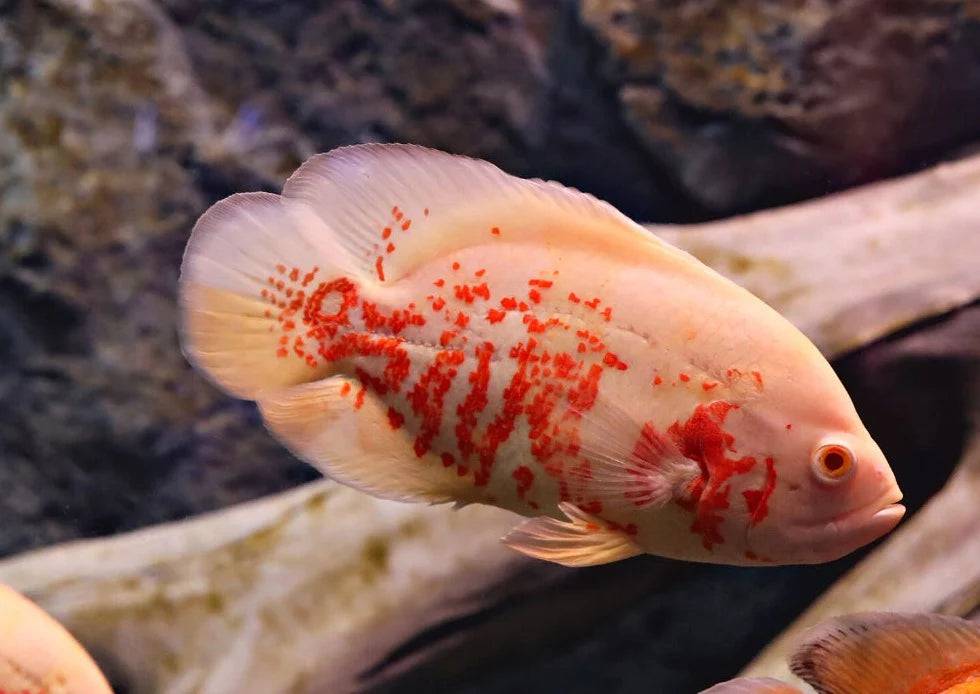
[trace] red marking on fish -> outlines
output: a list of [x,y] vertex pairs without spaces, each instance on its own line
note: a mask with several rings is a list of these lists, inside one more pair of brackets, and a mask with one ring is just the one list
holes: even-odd
[[465,358],[463,352],[458,350],[442,350],[437,353],[434,360],[421,376],[407,396],[412,410],[420,419],[419,430],[413,445],[416,455],[420,457],[430,450],[431,442],[438,433],[441,426],[445,393],[449,390],[456,373],[456,368],[464,362]]
[[501,322],[505,318],[506,314],[505,312],[500,310],[491,308],[487,311],[486,319],[489,323],[493,324]]
[[601,314],[606,322],[611,321],[612,311],[612,307],[606,307],[601,313]]
[[448,346],[451,341],[457,336],[457,332],[453,330],[446,330],[441,333],[440,340],[440,345],[444,347]]
[[458,262],[453,262],[451,268],[455,271],[460,269],[460,263]]
[[456,298],[468,304],[474,303],[474,296],[469,285],[454,285],[454,294]]
[[392,407],[389,407],[387,414],[391,428],[396,430],[402,426],[404,422],[404,416]]
[[476,346],[475,353],[477,362],[475,367],[468,377],[470,388],[464,399],[457,407],[456,412],[458,419],[455,431],[457,442],[457,447],[463,459],[467,459],[473,454],[475,447],[473,436],[479,414],[485,409],[488,403],[488,397],[487,390],[489,385],[491,360],[495,350],[494,345],[488,341]]
[[529,286],[535,287],[539,287],[543,289],[549,288],[553,286],[553,282],[549,280],[532,279],[528,281]]
[[717,401],[706,405],[697,405],[691,417],[684,422],[675,422],[668,428],[668,432],[684,456],[698,463],[701,471],[688,490],[688,498],[679,500],[679,505],[696,513],[691,528],[692,532],[701,535],[703,546],[709,550],[725,541],[720,529],[723,518],[720,512],[729,508],[730,477],[743,474],[754,468],[756,459],[748,456],[737,459],[727,457],[727,452],[733,451],[734,437],[723,429],[724,422],[731,410],[738,409],[736,405],[723,401]]
[[662,384],[663,380],[660,375],[655,375],[654,379],[653,380],[653,384],[654,386],[658,386]]
[[957,690],[965,693],[978,691],[974,688],[973,683],[980,682],[980,659],[972,659],[968,662],[951,668],[947,665],[944,669],[940,664],[936,671],[930,672],[915,681],[907,690],[907,694],[941,694],[948,691],[952,691],[957,684],[967,684],[966,688]]
[[387,240],[391,235],[392,231],[391,227],[385,227],[382,231],[382,238],[383,240]]
[[524,499],[526,494],[532,486],[535,477],[533,471],[526,466],[518,466],[513,472],[512,477],[517,483],[517,493],[519,498]]
[[478,270],[473,274],[477,277],[481,277],[486,273],[485,269],[482,268]]
[[393,243],[389,242],[386,247],[386,251],[389,255],[390,254],[395,251],[395,246]]
[[759,390],[762,390],[764,387],[762,375],[759,371],[750,371],[753,377]]
[[492,229],[491,227],[491,234],[494,235],[498,235],[498,237],[501,233],[501,230],[497,227],[493,227]]
[[603,362],[608,366],[613,367],[619,370],[625,370],[628,368],[627,364],[623,362],[614,354],[608,351],[603,358]]
[[768,501],[774,491],[777,478],[773,459],[770,457],[765,459],[766,471],[766,477],[762,488],[758,490],[747,490],[742,492],[749,513],[751,526],[757,525],[768,516]]
[[406,219],[402,224],[401,226],[402,230],[407,231],[410,227],[412,222],[410,219]]
[[583,302],[586,306],[592,309],[596,309],[600,302],[600,299],[596,297],[591,300]]
[[423,215],[426,217],[428,217],[430,213],[429,208],[425,207],[423,211]]
[[385,278],[383,267],[383,256],[378,256],[376,260],[375,265],[376,270],[379,280],[383,282]]
[[433,310],[438,311],[442,310],[445,305],[445,301],[442,297],[438,297],[432,301],[432,306]]
[[528,294],[530,300],[535,303],[541,303],[541,294],[536,289],[531,289]]
[[461,328],[465,328],[469,322],[469,315],[459,312],[454,322],[458,326]]
[[709,391],[713,389],[720,384],[716,381],[704,381],[702,384],[702,389],[705,391]]
[[683,382],[689,382],[691,377],[687,374],[683,372],[679,374],[679,379]]
[[568,300],[573,303],[580,303],[581,299],[573,292],[568,293]]
[[440,278],[436,280],[435,280],[433,284],[437,287],[443,287],[445,283],[445,279]]
[[787,423],[785,426],[786,430],[791,430],[793,425],[791,423]]
[[304,276],[302,282],[302,287],[307,287],[314,279],[319,270],[318,266],[314,266],[311,271]]

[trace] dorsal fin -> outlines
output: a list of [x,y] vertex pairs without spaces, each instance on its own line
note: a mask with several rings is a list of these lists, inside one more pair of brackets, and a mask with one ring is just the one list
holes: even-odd
[[801,644],[791,659],[791,670],[823,694],[931,694],[943,691],[972,677],[980,679],[980,625],[952,616],[928,614],[863,613],[839,617],[814,627],[803,635]]
[[[684,252],[658,239],[607,203],[558,183],[512,177],[490,163],[413,145],[364,144],[340,148],[308,159],[284,184],[283,198],[305,202],[314,210],[322,222],[339,236],[339,242],[353,258],[361,260],[364,273],[375,274],[377,258],[381,256],[386,280],[395,280],[420,263],[461,248],[502,240],[583,246],[601,244],[602,250],[635,261],[638,254],[666,262],[675,261],[692,268],[705,269]],[[384,249],[391,242],[397,250],[389,254]]]

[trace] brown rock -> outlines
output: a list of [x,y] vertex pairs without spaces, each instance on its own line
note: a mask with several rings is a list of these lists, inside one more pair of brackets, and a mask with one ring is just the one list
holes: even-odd
[[581,16],[607,50],[607,76],[613,83],[630,126],[689,194],[719,213],[801,198],[916,167],[945,148],[960,143],[980,133],[980,10],[975,2],[951,0],[916,2],[861,1],[844,3],[767,0],[581,0]]

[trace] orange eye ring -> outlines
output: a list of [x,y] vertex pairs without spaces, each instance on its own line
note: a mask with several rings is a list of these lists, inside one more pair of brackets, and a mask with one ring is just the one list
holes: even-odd
[[836,444],[820,446],[814,453],[812,464],[814,473],[819,481],[831,484],[838,484],[850,478],[854,471],[857,462],[853,453],[846,447]]

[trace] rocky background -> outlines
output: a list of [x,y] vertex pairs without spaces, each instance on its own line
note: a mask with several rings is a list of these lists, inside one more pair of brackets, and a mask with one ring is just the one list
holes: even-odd
[[[266,435],[252,407],[226,399],[188,369],[175,339],[175,281],[183,247],[195,218],[212,202],[237,190],[276,190],[306,156],[343,144],[370,141],[409,141],[486,158],[519,175],[550,177],[598,194],[641,221],[690,222],[786,203],[908,171],[963,152],[980,136],[980,2],[971,0],[176,0],[0,0],[0,491],[0,556],[78,537],[99,536],[195,514],[287,488],[316,476]],[[572,607],[617,581],[634,589],[638,607],[611,623],[577,622],[567,642],[536,649],[533,629],[514,644],[514,658],[473,673],[454,673],[448,660],[439,672],[411,672],[391,689],[409,692],[434,681],[469,691],[685,691],[727,677],[849,563],[800,572],[759,573],[692,572],[689,590],[662,595],[620,565],[579,573],[562,584]],[[919,478],[907,488],[913,509],[939,487],[962,448],[964,383],[955,350],[904,351],[901,337],[837,363],[871,429],[896,465]],[[976,309],[932,326],[939,344],[980,340]],[[772,624],[744,619],[761,601],[769,606]],[[551,594],[526,597],[525,621],[545,618],[529,607]]]

